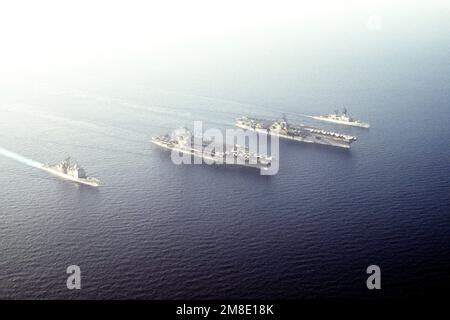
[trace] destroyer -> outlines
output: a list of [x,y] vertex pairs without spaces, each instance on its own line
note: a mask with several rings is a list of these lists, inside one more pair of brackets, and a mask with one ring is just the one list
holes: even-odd
[[337,110],[332,114],[324,116],[308,116],[311,118],[318,120],[336,123],[339,124],[353,126],[365,128],[369,128],[370,126],[369,124],[352,118],[348,113],[346,108],[344,108],[342,114],[339,114],[339,111]]
[[248,167],[252,167],[268,171],[272,164],[272,157],[267,155],[249,151],[248,148],[236,144],[232,146],[223,146],[224,148],[213,149],[208,151],[211,148],[210,141],[202,141],[198,147],[194,142],[193,144],[194,139],[189,131],[182,132],[176,132],[171,136],[167,135],[152,137],[151,142],[163,148],[198,158],[207,163],[240,165]]
[[356,141],[356,137],[337,133],[302,125],[290,125],[286,119],[278,120],[273,122],[264,120],[252,119],[246,117],[242,117],[236,121],[236,126],[240,128],[266,134],[278,136],[278,137],[302,142],[328,145],[345,148],[349,148],[352,142]]
[[47,164],[42,165],[42,169],[48,172],[64,179],[76,182],[81,184],[88,185],[93,187],[97,187],[100,185],[100,181],[94,178],[87,177],[85,170],[76,164],[71,164],[71,160],[70,157],[55,165],[51,165]]

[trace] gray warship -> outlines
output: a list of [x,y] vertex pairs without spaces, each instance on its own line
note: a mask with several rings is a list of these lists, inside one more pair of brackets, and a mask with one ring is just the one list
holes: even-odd
[[272,121],[248,118],[249,117],[244,117],[237,119],[236,126],[243,129],[276,136],[286,139],[302,142],[327,145],[349,149],[352,143],[357,140],[357,137],[333,132],[303,125],[293,125],[288,122],[285,117],[280,120]]

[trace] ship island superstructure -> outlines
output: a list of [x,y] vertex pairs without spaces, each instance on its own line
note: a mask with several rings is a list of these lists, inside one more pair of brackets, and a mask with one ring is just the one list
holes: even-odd
[[72,164],[70,156],[64,160],[59,163],[54,165],[46,164],[42,165],[42,169],[52,174],[64,179],[76,182],[81,184],[88,185],[93,187],[97,187],[100,185],[100,181],[94,178],[87,176],[86,171],[77,164]]
[[337,109],[333,114],[331,114],[323,116],[309,116],[309,117],[317,120],[330,122],[339,124],[352,126],[364,128],[370,128],[370,125],[368,123],[357,120],[351,117],[348,113],[347,109],[343,108],[341,115]]
[[152,137],[151,142],[165,149],[179,152],[183,154],[187,154],[208,161],[208,163],[224,164],[229,165],[237,165],[257,168],[263,170],[268,170],[271,166],[273,159],[272,157],[265,154],[249,151],[247,147],[236,144],[232,145],[223,145],[223,148],[208,150],[211,141],[207,141],[203,140],[200,144],[197,144],[193,141],[200,138],[191,136],[189,130],[182,133],[175,133],[171,135],[165,135]]
[[285,119],[273,121],[254,119],[246,117],[243,117],[236,120],[236,126],[242,129],[254,131],[260,133],[277,136],[281,138],[302,142],[320,144],[350,149],[350,144],[357,140],[357,137],[333,132],[303,125],[292,125]]

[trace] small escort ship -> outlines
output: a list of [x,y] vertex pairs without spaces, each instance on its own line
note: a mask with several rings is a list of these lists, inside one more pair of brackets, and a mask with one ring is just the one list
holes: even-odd
[[353,118],[349,115],[346,108],[344,108],[341,115],[340,113],[339,115],[339,111],[337,110],[332,114],[324,116],[309,116],[309,117],[317,120],[330,122],[339,124],[352,126],[364,128],[370,128],[369,124]]
[[351,144],[358,139],[356,137],[328,131],[303,125],[290,125],[286,119],[273,121],[253,119],[247,117],[243,117],[236,120],[236,126],[243,129],[265,134],[277,136],[281,138],[302,142],[327,145],[349,149]]
[[183,154],[188,154],[206,161],[205,162],[210,163],[230,165],[237,165],[257,168],[263,170],[269,170],[272,163],[272,157],[260,153],[250,152],[246,147],[236,144],[232,146],[224,145],[222,150],[216,150],[206,151],[211,141],[206,141],[202,140],[201,144],[197,146],[194,142],[194,139],[200,139],[197,137],[193,137],[190,132],[186,130],[182,132],[175,132],[172,136],[166,135],[152,137],[151,142],[162,148],[179,152]]
[[77,164],[71,164],[71,160],[69,156],[68,158],[55,165],[51,165],[47,164],[42,165],[41,169],[59,177],[68,180],[76,182],[80,184],[86,185],[94,187],[98,187],[100,185],[100,181],[94,178],[87,176],[85,170]]

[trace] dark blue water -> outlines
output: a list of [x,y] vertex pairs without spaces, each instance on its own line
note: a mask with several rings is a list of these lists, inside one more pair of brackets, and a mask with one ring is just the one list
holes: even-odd
[[[450,283],[450,97],[450,66],[448,34],[440,29],[449,25],[439,20],[422,29],[391,26],[393,30],[368,34],[361,32],[344,37],[345,31],[326,30],[328,38],[302,38],[303,31],[279,32],[248,42],[245,36],[179,49],[179,56],[150,62],[144,58],[115,65],[79,67],[34,75],[0,88],[0,146],[40,162],[56,162],[70,154],[105,185],[97,190],[63,181],[11,159],[0,157],[0,298],[154,299],[241,298],[364,298],[383,297],[395,299],[421,295]],[[351,151],[282,141],[280,170],[277,176],[261,176],[253,169],[210,166],[174,166],[168,154],[149,144],[150,137],[202,119],[207,127],[230,129],[238,116],[278,117],[285,112],[290,119],[358,136]],[[299,114],[325,114],[344,104],[358,118],[372,123],[369,130],[317,123],[301,118]],[[375,294],[366,290],[366,268],[375,263],[382,269],[382,294]],[[66,268],[73,263],[82,269],[82,290],[74,292],[66,289]]]

